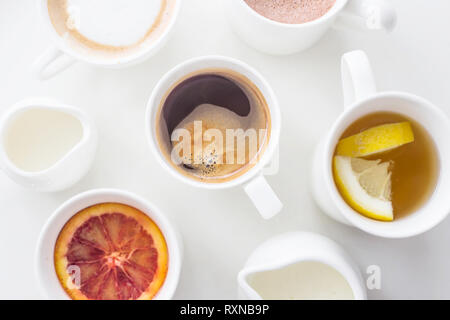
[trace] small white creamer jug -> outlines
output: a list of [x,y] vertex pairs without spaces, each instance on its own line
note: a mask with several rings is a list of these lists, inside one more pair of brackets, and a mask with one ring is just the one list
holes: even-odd
[[68,188],[77,182],[85,175],[92,164],[97,146],[97,132],[93,121],[83,112],[77,108],[60,103],[47,98],[30,98],[17,103],[6,112],[0,122],[0,167],[12,180],[21,185],[37,191],[48,192],[59,191]]
[[347,253],[335,242],[321,235],[307,232],[293,232],[280,235],[270,239],[263,243],[251,254],[244,267],[238,274],[239,298],[255,300],[266,299],[270,300],[285,299],[299,300],[314,299],[351,299],[362,300],[367,298],[363,279],[358,268]]

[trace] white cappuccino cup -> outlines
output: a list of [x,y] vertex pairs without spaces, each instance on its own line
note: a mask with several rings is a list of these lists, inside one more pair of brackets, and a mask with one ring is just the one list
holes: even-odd
[[[96,66],[110,68],[121,68],[142,62],[154,54],[163,47],[170,35],[179,13],[181,5],[181,0],[161,0],[153,1],[140,0],[136,1],[122,0],[98,0],[94,1],[80,0],[66,0],[65,5],[62,10],[53,9],[56,5],[54,0],[38,0],[38,7],[42,20],[53,41],[53,45],[46,50],[35,62],[33,66],[33,72],[37,78],[44,80],[52,77],[66,69],[76,62],[83,62]],[[56,10],[57,14],[51,14]],[[59,4],[64,2],[58,0]]]

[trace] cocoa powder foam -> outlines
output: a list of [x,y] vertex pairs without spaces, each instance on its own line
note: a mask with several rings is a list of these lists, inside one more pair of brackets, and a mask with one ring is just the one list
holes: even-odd
[[267,18],[278,22],[290,24],[299,24],[309,22],[318,19],[327,13],[332,7],[335,4],[336,0],[244,0],[251,8],[261,15]]

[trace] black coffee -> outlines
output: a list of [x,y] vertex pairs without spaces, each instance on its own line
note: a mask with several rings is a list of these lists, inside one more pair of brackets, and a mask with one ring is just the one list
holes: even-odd
[[178,82],[167,94],[160,107],[157,124],[158,142],[166,157],[178,170],[189,176],[203,181],[216,182],[221,182],[232,179],[245,172],[254,164],[266,145],[269,137],[270,120],[268,108],[264,98],[257,87],[246,78],[232,71],[219,69],[221,70],[205,70],[191,75]]
[[229,110],[242,117],[248,116],[251,108],[249,98],[242,88],[233,81],[221,75],[215,74],[201,74],[185,80],[181,83],[170,93],[165,102],[163,108],[163,113],[164,119],[167,125],[169,136],[177,126],[177,125],[199,106],[205,104],[209,104],[221,107]]

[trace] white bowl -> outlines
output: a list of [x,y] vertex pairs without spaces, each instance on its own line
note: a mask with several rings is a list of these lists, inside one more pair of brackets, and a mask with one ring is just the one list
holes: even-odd
[[38,280],[44,294],[51,299],[69,299],[58,279],[55,271],[53,258],[54,254],[54,247],[58,236],[65,223],[76,213],[85,208],[99,203],[110,202],[122,203],[137,208],[146,214],[158,225],[164,236],[168,247],[169,261],[168,270],[165,281],[154,299],[166,300],[172,298],[175,292],[178,282],[181,269],[182,259],[182,243],[181,238],[172,224],[164,214],[156,207],[137,195],[125,191],[113,189],[97,189],[85,192],[75,196],[64,203],[56,210],[46,223],[39,237],[36,253],[36,267]]

